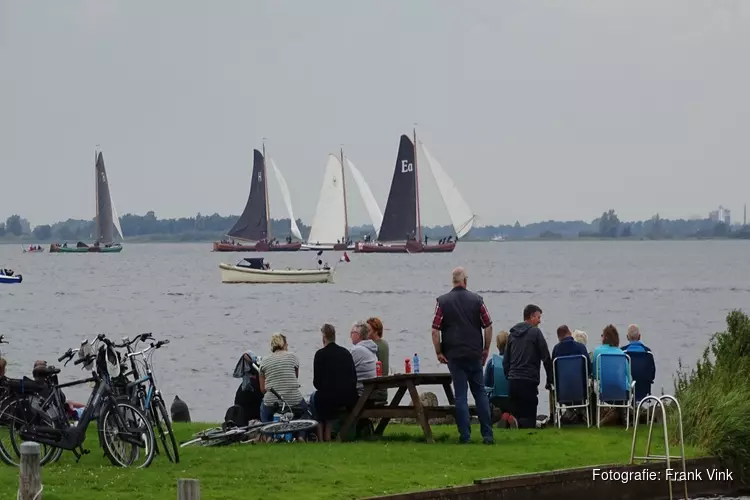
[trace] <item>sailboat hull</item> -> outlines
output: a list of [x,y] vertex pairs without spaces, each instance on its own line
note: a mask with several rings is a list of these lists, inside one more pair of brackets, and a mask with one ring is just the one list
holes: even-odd
[[287,243],[279,243],[270,245],[265,242],[258,242],[254,244],[234,244],[230,243],[214,242],[213,245],[213,251],[220,252],[285,252],[298,251],[302,248],[302,244],[298,242],[289,244]]
[[49,251],[51,253],[117,253],[121,252],[123,248],[121,244],[116,244],[109,247],[96,246],[80,247],[63,247],[57,244],[51,244]]
[[456,242],[434,245],[426,245],[415,241],[411,241],[404,244],[394,244],[390,245],[386,244],[358,243],[355,249],[355,253],[443,253],[450,253],[454,251],[456,246]]
[[341,251],[352,250],[356,251],[356,245],[353,243],[348,245],[339,243],[335,244],[302,244],[302,250],[315,251]]

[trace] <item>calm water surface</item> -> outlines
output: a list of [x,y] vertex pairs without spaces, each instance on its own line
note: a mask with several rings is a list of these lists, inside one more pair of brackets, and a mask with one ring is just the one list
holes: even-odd
[[[311,392],[312,356],[320,344],[319,325],[329,321],[338,327],[340,344],[349,345],[348,330],[353,321],[375,315],[382,318],[390,345],[392,371],[403,371],[403,359],[417,352],[421,357],[422,371],[448,371],[434,358],[429,329],[436,296],[450,289],[450,271],[460,264],[467,268],[470,289],[483,294],[497,329],[507,329],[520,320],[523,307],[532,302],[544,309],[542,328],[551,347],[556,342],[555,329],[560,323],[588,332],[590,349],[609,322],[620,329],[622,342],[629,323],[639,324],[644,342],[653,349],[657,365],[655,392],[672,392],[672,377],[680,359],[691,366],[704,349],[712,333],[723,329],[725,316],[732,308],[745,308],[750,300],[750,262],[747,241],[697,241],[689,242],[543,242],[461,243],[452,255],[350,255],[353,262],[339,264],[334,285],[222,285],[217,263],[235,263],[243,255],[212,253],[210,244],[127,244],[121,254],[22,254],[20,246],[0,245],[0,264],[25,275],[22,285],[0,285],[0,329],[13,343],[4,347],[11,376],[29,374],[36,358],[54,362],[59,354],[102,331],[113,338],[150,331],[172,343],[153,357],[159,386],[170,401],[176,394],[188,402],[194,420],[219,420],[232,401],[238,382],[230,376],[241,351],[248,349],[267,355],[271,333],[283,330],[301,361],[300,379],[305,393]],[[312,252],[267,255],[274,267],[308,267],[315,264]],[[79,370],[70,364],[61,377],[66,380],[78,376]],[[87,391],[71,391],[68,398],[86,401]],[[540,413],[548,413],[546,399],[540,400]],[[332,252],[328,256],[332,264],[341,254]]]

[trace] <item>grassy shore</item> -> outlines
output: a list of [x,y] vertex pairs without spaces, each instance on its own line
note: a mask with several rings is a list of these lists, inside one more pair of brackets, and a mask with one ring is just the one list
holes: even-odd
[[[477,427],[473,433],[476,442],[468,445],[458,445],[455,426],[432,426],[437,443],[429,445],[421,441],[421,431],[417,426],[391,425],[382,440],[367,442],[320,444],[280,443],[274,444],[238,445],[221,448],[190,447],[181,449],[181,462],[175,465],[158,456],[150,468],[141,470],[113,468],[102,456],[94,432],[88,438],[92,452],[77,464],[68,452],[58,464],[45,467],[42,472],[45,500],[69,500],[81,498],[106,498],[110,500],[175,499],[177,478],[196,478],[201,481],[201,499],[263,498],[267,500],[293,498],[318,499],[346,499],[466,484],[480,478],[601,464],[628,463],[633,432],[618,428],[570,428],[527,431],[495,430],[497,443],[493,446],[481,445]],[[18,482],[18,469],[0,466],[0,498],[15,498]],[[178,441],[186,440],[194,431],[206,428],[205,424],[177,425]],[[704,455],[699,449],[690,447],[685,450],[690,457]]]

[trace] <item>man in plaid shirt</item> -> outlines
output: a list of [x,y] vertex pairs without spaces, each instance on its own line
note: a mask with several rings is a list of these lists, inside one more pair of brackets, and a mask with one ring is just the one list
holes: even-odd
[[469,443],[471,433],[468,401],[467,397],[469,388],[475,400],[484,444],[494,444],[488,396],[485,392],[482,373],[482,368],[489,354],[492,335],[492,324],[490,316],[481,296],[467,290],[467,277],[463,268],[459,267],[452,272],[453,290],[438,297],[432,325],[432,338],[438,360],[442,363],[447,364],[453,380],[456,404],[456,421],[461,443]]

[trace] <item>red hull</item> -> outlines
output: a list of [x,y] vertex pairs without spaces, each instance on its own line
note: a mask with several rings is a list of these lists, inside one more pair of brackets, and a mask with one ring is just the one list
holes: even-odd
[[248,245],[214,242],[213,245],[213,251],[222,252],[282,252],[299,251],[301,248],[301,243],[281,244],[282,243],[270,245],[265,242],[259,242],[253,245]]
[[355,249],[355,253],[449,253],[453,252],[456,246],[456,242],[434,245],[425,245],[421,243],[411,241],[404,244],[388,245],[383,245],[363,243],[357,243]]

